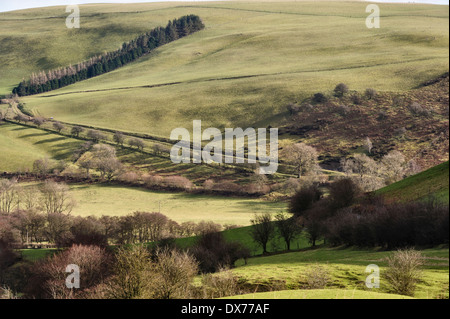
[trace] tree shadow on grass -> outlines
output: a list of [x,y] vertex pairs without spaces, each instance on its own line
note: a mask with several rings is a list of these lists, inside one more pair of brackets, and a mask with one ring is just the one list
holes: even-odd
[[65,137],[55,137],[57,138],[52,138],[39,141],[33,144],[38,145],[48,143],[52,143],[64,140],[67,138]]
[[36,133],[28,134],[20,136],[18,137],[22,139],[28,138],[37,137],[52,135],[51,134],[46,132],[44,133]]
[[21,131],[30,129],[28,127],[18,126],[13,129],[11,130],[14,131]]

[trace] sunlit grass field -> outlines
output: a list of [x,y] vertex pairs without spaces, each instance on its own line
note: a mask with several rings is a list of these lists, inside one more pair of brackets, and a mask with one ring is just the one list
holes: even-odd
[[[272,298],[279,297],[294,298],[358,298],[359,294],[363,298],[371,298],[365,285],[365,278],[370,274],[365,272],[366,268],[369,264],[377,264],[380,268],[380,288],[371,290],[375,292],[390,293],[389,286],[383,277],[383,273],[387,265],[386,259],[393,251],[378,251],[374,249],[338,248],[331,248],[325,247],[312,250],[273,255],[264,257],[250,258],[247,265],[242,262],[232,271],[235,275],[255,285],[259,284],[263,287],[272,281],[285,282],[287,289],[295,289],[292,292],[277,292],[244,296],[247,298]],[[431,298],[444,297],[448,298],[449,276],[448,278],[449,256],[448,248],[435,248],[420,250],[425,257],[425,265],[423,269],[423,279],[419,283],[414,297],[427,299]],[[310,271],[319,266],[326,270],[330,278],[327,288],[332,290],[317,291],[316,293],[309,291],[294,291],[304,288],[307,283],[307,275]],[[339,291],[334,290],[339,287]],[[387,296],[377,296],[382,298]]]
[[246,294],[223,298],[221,299],[268,299],[266,300],[275,299],[410,299],[413,297],[384,293],[380,293],[375,291],[371,291],[336,289],[314,289],[308,290],[302,289],[304,290],[288,290],[265,292],[260,293]]
[[0,171],[12,172],[17,171],[31,171],[34,160],[45,158],[52,158],[56,160],[69,160],[74,150],[83,142],[81,141],[54,134],[37,129],[8,123],[5,123],[0,126]]
[[86,216],[92,215],[100,217],[101,215],[118,216],[130,214],[136,211],[159,212],[178,222],[192,221],[196,222],[205,221],[212,221],[223,225],[228,224],[244,226],[250,225],[250,221],[254,215],[267,212],[275,214],[287,210],[286,202],[269,202],[257,199],[239,198],[220,196],[207,196],[183,193],[156,192],[138,188],[119,186],[95,185],[72,185],[71,190],[77,204],[72,213],[73,215]]
[[[29,73],[30,69],[47,68],[77,62],[84,57],[116,48],[124,41],[155,26],[166,24],[169,19],[191,13],[201,16],[206,26],[205,30],[162,47],[142,59],[115,71],[56,91],[24,99],[28,108],[39,114],[65,121],[136,132],[143,132],[167,137],[172,129],[178,127],[191,128],[193,119],[201,119],[205,126],[223,127],[264,127],[282,122],[286,103],[302,99],[318,91],[332,90],[337,83],[344,82],[352,89],[361,91],[370,86],[378,90],[407,90],[448,70],[448,11],[446,6],[380,4],[382,28],[378,29],[366,29],[366,3],[358,2],[236,2],[158,3],[127,5],[97,5],[81,6],[83,21],[80,30],[67,30],[62,20],[49,16],[64,16],[61,8],[39,9],[38,14],[41,19],[33,18],[33,10],[4,14],[0,14],[0,20],[7,20],[0,36],[14,44],[5,56],[12,59],[11,52],[16,52],[24,66],[17,69],[19,58],[2,67],[2,72],[17,73],[0,84],[4,91]],[[38,42],[26,56],[15,42],[19,37],[25,42],[33,40]],[[33,38],[35,28],[50,37]],[[18,22],[27,32],[17,34]]]

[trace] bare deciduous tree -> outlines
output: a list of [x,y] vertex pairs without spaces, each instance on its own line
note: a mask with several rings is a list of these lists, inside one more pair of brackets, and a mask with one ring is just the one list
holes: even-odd
[[377,189],[385,185],[381,172],[382,172],[381,167],[376,161],[364,154],[356,154],[350,159],[343,159],[341,162],[342,170],[346,173],[348,177],[353,179],[362,190],[366,191],[372,191]]
[[71,130],[71,134],[76,137],[79,137],[79,134],[83,132],[85,130],[82,127],[78,126],[73,126]]
[[58,122],[54,122],[53,125],[54,129],[58,131],[60,133],[65,127],[62,123]]
[[318,154],[316,149],[303,143],[298,143],[290,146],[286,148],[285,155],[287,160],[290,164],[294,165],[296,173],[297,173],[299,178],[304,175],[312,174],[317,172],[318,168]]
[[13,179],[9,180],[10,179],[0,179],[0,213],[10,214],[18,205],[18,189],[17,180]]
[[385,155],[381,160],[383,167],[383,173],[387,184],[390,184],[394,182],[398,181],[402,179],[406,176],[407,172],[407,164],[406,160],[404,156],[401,152],[394,150]]
[[263,248],[263,254],[267,253],[267,245],[270,240],[275,236],[275,227],[272,221],[272,217],[269,213],[266,213],[259,215],[257,213],[251,221],[252,226],[251,233],[253,240]]
[[113,138],[114,142],[121,146],[123,146],[123,145],[125,138],[123,133],[117,131],[116,133],[115,131]]
[[117,251],[113,270],[114,275],[109,283],[109,293],[112,298],[119,299],[129,299],[142,298],[145,292],[148,288],[149,283],[146,279],[147,275],[145,274],[149,271],[150,259],[150,255],[148,251],[145,247],[138,245],[133,245],[128,248],[125,247],[121,248]]
[[94,130],[89,130],[87,133],[87,137],[90,139],[92,139],[94,143],[98,143],[101,140],[105,140],[106,138],[106,136],[102,133],[98,131]]
[[137,138],[132,138],[128,140],[128,144],[132,147],[136,147],[136,149],[141,150],[145,149],[144,148],[144,144],[142,140]]
[[277,229],[278,229],[279,234],[284,240],[285,241],[287,250],[290,250],[290,245],[292,240],[293,240],[300,234],[301,230],[301,229],[294,218],[293,217],[283,213],[280,213],[275,216]]
[[75,205],[75,201],[69,192],[69,188],[66,184],[62,183],[58,183],[50,180],[46,180],[41,188],[42,202],[44,209],[47,214],[55,213],[60,214],[70,214]]
[[189,297],[192,282],[198,271],[198,265],[194,258],[185,252],[179,252],[175,250],[161,250],[156,252],[156,261],[153,265],[152,269],[153,271],[151,275],[153,285],[151,293],[151,296],[156,299],[177,299]]
[[413,296],[418,282],[422,276],[421,267],[423,264],[423,257],[421,253],[412,249],[406,249],[394,252],[392,256],[388,257],[388,268],[385,274],[386,278],[392,289],[395,293],[403,295]]

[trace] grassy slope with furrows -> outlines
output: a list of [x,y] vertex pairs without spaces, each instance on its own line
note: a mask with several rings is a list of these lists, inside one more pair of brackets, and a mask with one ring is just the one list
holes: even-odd
[[415,175],[409,177],[405,179],[376,191],[376,194],[382,195],[388,199],[404,201],[424,200],[431,196],[445,203],[449,204],[449,161],[446,162]]
[[37,129],[13,124],[0,122],[0,172],[31,171],[33,163],[36,159],[49,158],[57,160],[62,160],[69,161],[74,150],[81,145],[82,141],[54,134]]
[[[169,18],[191,13],[199,15],[207,26],[205,30],[160,48],[152,54],[114,72],[45,94],[24,99],[28,108],[39,114],[64,121],[151,134],[167,137],[172,129],[178,127],[191,128],[193,119],[202,119],[205,126],[225,127],[272,126],[282,121],[286,103],[303,98],[317,91],[329,89],[339,82],[345,82],[352,88],[362,90],[369,86],[381,90],[407,90],[448,70],[448,13],[440,6],[413,6],[383,5],[383,28],[368,30],[365,25],[365,4],[354,2],[339,3],[335,2],[288,2],[284,3],[204,2],[184,4],[138,4],[128,7],[118,5],[98,6],[81,6],[85,21],[80,30],[66,30],[55,21],[48,24],[41,23],[47,19],[30,19],[33,11],[16,12],[0,15],[0,19],[8,20],[3,35],[13,41],[19,37],[15,32],[19,20],[27,28],[37,28],[59,36],[54,44],[43,38],[38,38],[45,51],[35,49],[33,56],[43,55],[55,66],[76,62],[90,53],[74,50],[75,43],[94,52],[102,52],[118,46],[125,40],[124,33],[129,27],[128,38],[154,26],[165,24]],[[70,49],[64,61],[53,58],[55,48],[71,37]],[[93,40],[108,26],[110,27],[98,44]],[[16,84],[20,76],[16,76],[2,87]],[[59,8],[50,8],[47,15],[57,15]],[[46,66],[35,61],[34,68]],[[14,62],[10,62],[10,69],[12,73]],[[46,11],[40,10],[39,14],[45,16]],[[23,65],[29,65],[24,57]],[[21,76],[28,75],[24,70]]]

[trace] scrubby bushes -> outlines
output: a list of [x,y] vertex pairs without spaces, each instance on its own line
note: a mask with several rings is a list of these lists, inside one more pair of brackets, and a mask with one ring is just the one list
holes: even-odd
[[430,111],[417,102],[412,102],[408,107],[408,109],[413,115],[426,117],[430,116]]
[[336,97],[343,97],[349,90],[349,89],[347,85],[343,83],[339,83],[338,86],[337,84],[334,90],[334,93]]
[[297,216],[303,215],[307,210],[311,208],[314,203],[320,200],[323,194],[321,190],[315,185],[303,188],[296,192],[292,197],[289,203],[289,212]]
[[402,250],[395,251],[387,260],[388,262],[388,267],[385,273],[385,277],[391,288],[394,293],[409,296],[414,296],[417,283],[421,280],[422,276],[421,267],[424,263],[422,254],[418,251],[411,249],[406,249]]
[[[97,246],[86,246],[76,245],[63,252],[54,255],[35,264],[31,271],[31,277],[25,291],[27,297],[42,299],[70,299],[80,297],[91,288],[101,283],[109,272],[109,256],[105,250]],[[76,289],[68,289],[66,285],[66,279],[68,275],[66,269],[68,265],[78,265],[80,272],[80,288]]]
[[319,93],[314,94],[313,98],[313,102],[318,103],[324,103],[328,101],[328,99],[325,94],[319,92]]
[[199,263],[200,270],[205,273],[215,272],[220,269],[233,267],[235,262],[240,259],[246,259],[250,256],[250,252],[248,249],[238,242],[227,242],[223,236],[223,234],[218,232],[209,232],[200,236],[191,251],[193,255]]

